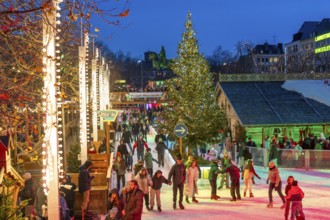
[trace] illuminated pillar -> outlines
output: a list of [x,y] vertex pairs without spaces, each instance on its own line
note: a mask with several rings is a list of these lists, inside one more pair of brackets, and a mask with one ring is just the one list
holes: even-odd
[[86,78],[86,60],[87,48],[86,44],[88,44],[88,37],[89,36],[85,35],[85,45],[79,47],[79,96],[80,118],[80,139],[81,154],[80,156],[82,165],[87,159],[87,101]]
[[[104,70],[104,60],[102,56],[100,54],[99,71],[99,88],[98,86],[99,94],[99,110],[105,110],[103,98],[104,95],[103,92]],[[103,130],[104,128],[103,122],[103,118],[101,116],[100,119],[100,129]]]
[[58,60],[56,54],[57,51],[56,46],[56,40],[59,40],[59,36],[56,36],[57,31],[56,26],[61,22],[55,18],[58,17],[59,20],[60,15],[59,11],[60,9],[59,5],[61,1],[59,0],[52,0],[53,9],[45,10],[45,19],[43,23],[43,64],[44,82],[42,107],[44,114],[43,122],[44,132],[44,137],[42,145],[43,149],[43,184],[48,201],[48,215],[49,219],[60,219],[59,210],[59,183],[58,179],[59,175],[59,167],[58,135],[57,100],[58,95],[57,86],[58,81],[57,78],[57,72]]
[[98,141],[98,129],[97,112],[98,108],[97,101],[98,100],[97,95],[97,89],[98,91],[97,83],[98,76],[97,78],[97,57],[94,57],[92,60],[92,114],[93,132],[93,139],[94,141]]
[[105,101],[106,107],[107,105],[110,109],[111,108],[110,101],[110,87],[109,89],[110,85],[110,69],[108,64],[106,64],[106,68],[105,81],[104,80],[105,86]]

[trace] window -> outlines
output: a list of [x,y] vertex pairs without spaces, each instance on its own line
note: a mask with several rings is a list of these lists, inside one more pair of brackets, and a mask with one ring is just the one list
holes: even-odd
[[273,62],[273,58],[271,58],[273,57],[269,58],[269,62],[272,63]]
[[267,58],[265,58],[265,62],[268,63],[269,61],[269,59]]
[[260,63],[260,58],[257,58],[257,62]]
[[274,57],[274,62],[277,63],[278,62],[278,58],[276,57]]

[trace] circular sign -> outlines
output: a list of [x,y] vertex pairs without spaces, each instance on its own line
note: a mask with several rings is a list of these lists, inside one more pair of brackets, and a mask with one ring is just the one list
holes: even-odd
[[179,138],[185,137],[187,134],[188,133],[188,129],[186,125],[182,124],[177,124],[174,129],[174,134]]

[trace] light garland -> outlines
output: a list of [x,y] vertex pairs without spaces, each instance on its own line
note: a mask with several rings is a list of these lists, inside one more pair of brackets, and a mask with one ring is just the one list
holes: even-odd
[[92,60],[92,100],[92,115],[93,133],[93,141],[98,141],[98,127],[97,110],[98,110],[97,93],[98,88],[97,85],[98,84],[97,81],[98,77],[97,76],[97,58],[95,55]]
[[52,3],[56,10],[49,9],[45,11],[46,18],[43,24],[43,59],[42,57],[44,80],[44,85],[42,99],[43,120],[44,136],[42,146],[42,153],[43,157],[42,161],[43,165],[42,175],[44,191],[48,198],[48,217],[51,219],[59,219],[59,200],[58,196],[59,192],[59,184],[58,178],[61,165],[61,157],[59,154],[58,141],[62,141],[62,133],[60,128],[62,127],[58,122],[60,123],[62,111],[58,111],[58,104],[61,100],[59,96],[60,94],[60,82],[59,69],[57,69],[60,65],[59,58],[59,42],[60,37],[56,35],[56,31],[61,31],[55,27],[61,23],[56,18],[60,19],[59,4],[63,1],[59,0],[53,0]]
[[81,157],[81,163],[84,163],[87,159],[87,100],[86,79],[86,44],[88,44],[87,35],[85,35],[85,45],[79,47],[79,96],[80,118],[80,135]]
[[89,38],[88,34],[85,34],[85,40],[86,56],[86,60],[85,65],[86,65],[85,69],[86,73],[85,72],[86,78],[86,131],[87,145],[90,141],[90,116],[89,99],[89,76],[88,72],[89,50],[88,45],[89,47]]

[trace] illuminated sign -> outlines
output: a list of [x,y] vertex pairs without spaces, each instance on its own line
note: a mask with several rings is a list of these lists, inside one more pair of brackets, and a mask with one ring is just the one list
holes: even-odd
[[161,98],[163,94],[162,92],[146,92],[144,93],[129,93],[131,99],[132,98]]
[[330,51],[330,45],[326,46],[318,48],[315,49],[315,54],[325,52]]
[[330,38],[330,32],[316,37],[315,38],[315,42],[321,41],[326,39]]
[[105,110],[101,111],[98,111],[98,116],[103,118],[103,121],[106,122],[114,122],[118,114],[118,111],[116,110]]

